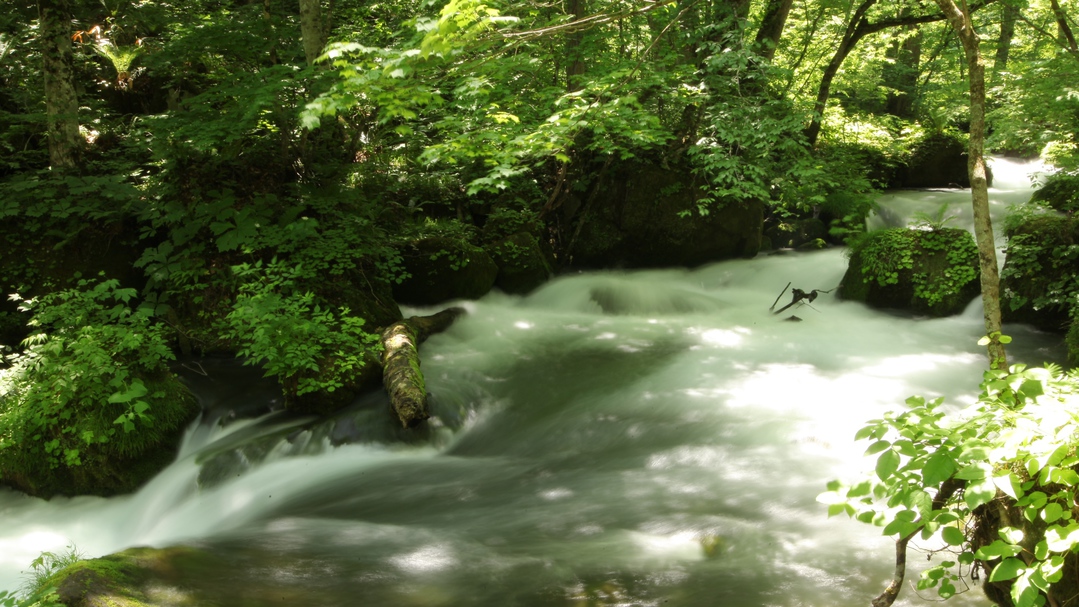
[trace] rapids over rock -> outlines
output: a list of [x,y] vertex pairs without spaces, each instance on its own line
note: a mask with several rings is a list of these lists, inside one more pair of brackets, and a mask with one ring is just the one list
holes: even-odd
[[[208,410],[189,430],[176,462],[133,496],[37,500],[0,489],[0,588],[14,589],[38,553],[73,545],[90,557],[134,546],[192,546],[212,562],[176,572],[176,585],[198,604],[459,606],[642,605],[776,607],[867,605],[892,576],[893,543],[877,529],[840,517],[830,519],[815,498],[832,478],[855,480],[873,467],[852,437],[865,421],[897,408],[911,395],[942,396],[956,408],[972,403],[985,363],[980,300],[959,317],[923,319],[870,309],[826,294],[775,316],[767,309],[788,281],[800,289],[833,290],[847,268],[843,249],[781,253],[687,269],[563,275],[524,297],[494,293],[464,304],[469,313],[421,349],[434,418],[423,433],[405,433],[394,426],[383,395],[370,395],[329,420],[296,419],[277,413],[253,416],[278,398],[257,372],[230,361],[189,361],[187,379]],[[872,226],[903,225],[918,211],[955,213],[949,227],[969,226],[969,190],[890,192]],[[1030,197],[1029,166],[997,159],[991,199],[998,222],[1007,206]],[[1013,362],[1063,361],[1061,337],[1008,325]],[[897,605],[935,603],[935,593],[920,597],[908,586]],[[988,605],[979,588],[973,587],[953,605]],[[911,562],[923,567],[927,557],[912,551]]]

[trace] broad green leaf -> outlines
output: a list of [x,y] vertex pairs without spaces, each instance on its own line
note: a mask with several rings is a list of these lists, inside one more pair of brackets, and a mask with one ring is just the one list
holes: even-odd
[[955,474],[956,478],[963,480],[978,481],[985,479],[987,477],[986,470],[983,466],[977,465],[969,465],[963,467]]
[[871,455],[878,453],[887,449],[891,446],[891,442],[884,440],[878,440],[870,445],[866,450],[865,453],[866,456]]
[[1012,557],[1023,551],[1019,546],[1007,543],[1001,540],[996,540],[988,546],[984,546],[978,549],[974,556],[977,560],[991,560],[1003,557]]
[[114,393],[108,398],[108,402],[113,403],[125,403],[148,394],[148,390],[141,380],[135,379],[127,390],[123,392]]
[[990,479],[985,479],[968,486],[964,493],[964,499],[968,507],[972,511],[978,507],[991,501],[996,496],[997,488]]
[[1024,532],[1020,529],[1006,526],[1001,528],[998,533],[1003,540],[1012,544],[1017,545],[1021,543],[1025,537]]
[[923,481],[925,486],[939,486],[939,484],[951,477],[956,471],[956,465],[950,454],[943,450],[939,450],[930,456],[922,470]]
[[950,527],[944,527],[941,531],[942,538],[948,545],[955,546],[961,546],[966,540],[964,533],[959,528],[948,526]]
[[1005,471],[1002,475],[994,476],[993,479],[994,485],[1001,491],[1014,499],[1021,497],[1023,493],[1022,485],[1019,479],[1013,472]]
[[989,577],[989,582],[999,582],[1013,579],[1026,570],[1025,564],[1019,558],[1010,557],[1005,559],[994,568]]
[[1049,551],[1062,553],[1070,550],[1079,543],[1079,524],[1072,523],[1064,527],[1053,525],[1047,528],[1045,534],[1045,539]]
[[1041,596],[1038,590],[1030,581],[1030,572],[1023,571],[1013,585],[1011,589],[1011,595],[1016,607],[1034,607],[1038,602],[1038,598]]
[[877,461],[875,469],[877,475],[882,481],[886,480],[896,472],[900,463],[900,455],[892,449],[888,449],[881,454]]
[[1064,511],[1062,506],[1056,502],[1049,502],[1042,511],[1041,516],[1046,523],[1053,523],[1061,519]]

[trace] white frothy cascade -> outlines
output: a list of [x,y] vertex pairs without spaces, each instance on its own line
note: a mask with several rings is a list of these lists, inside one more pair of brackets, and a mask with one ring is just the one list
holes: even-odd
[[[768,309],[786,283],[803,290],[835,288],[847,267],[842,249],[813,253],[772,255],[684,270],[591,273],[557,278],[525,298],[494,294],[466,305],[470,314],[423,346],[423,364],[437,415],[458,415],[464,423],[446,444],[418,446],[371,442],[300,452],[287,448],[308,432],[297,425],[280,448],[223,482],[199,488],[198,466],[242,431],[267,436],[290,426],[277,418],[212,427],[193,425],[177,462],[132,497],[39,500],[0,491],[0,588],[18,587],[21,572],[42,550],[60,550],[72,542],[91,557],[138,545],[164,546],[188,542],[232,556],[240,546],[276,558],[261,582],[286,586],[314,576],[326,592],[366,596],[376,604],[459,605],[565,604],[606,593],[612,604],[860,606],[881,591],[891,572],[892,542],[873,528],[843,518],[829,520],[814,499],[830,478],[854,479],[872,467],[851,438],[864,421],[901,406],[908,395],[941,396],[958,407],[972,403],[986,360],[976,341],[983,333],[979,300],[963,316],[912,320],[825,295],[777,316]],[[955,228],[969,225],[969,191],[889,193],[879,226],[948,204]],[[997,159],[992,197],[997,220],[1005,206],[1029,198],[1031,166]],[[1011,358],[1034,364],[1061,358],[1059,339],[1022,327],[1007,327],[1015,342]],[[987,605],[977,589],[952,604]],[[929,603],[906,589],[898,605]]]

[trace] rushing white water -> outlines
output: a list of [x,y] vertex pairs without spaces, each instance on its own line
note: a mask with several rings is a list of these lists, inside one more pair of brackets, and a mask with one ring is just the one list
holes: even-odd
[[[177,462],[132,497],[38,500],[0,491],[0,588],[18,586],[19,574],[38,553],[74,542],[82,552],[97,556],[135,545],[195,544],[225,564],[188,571],[180,584],[222,604],[373,605],[611,605],[850,606],[867,604],[891,576],[893,544],[876,529],[843,518],[829,519],[815,497],[831,478],[853,479],[872,467],[851,438],[864,421],[901,406],[908,395],[944,396],[958,407],[972,402],[985,362],[976,342],[983,332],[978,301],[959,317],[921,320],[877,311],[827,295],[776,317],[767,310],[788,280],[801,289],[831,289],[839,283],[847,263],[842,250],[723,262],[694,270],[592,273],[558,278],[524,299],[494,293],[467,305],[469,315],[422,347],[435,418],[424,440],[396,440],[383,400],[366,399],[325,425],[278,417],[227,424],[199,423],[190,430]],[[195,391],[225,410],[272,398],[224,367],[209,368],[211,378],[195,385]],[[1009,326],[1013,359],[1034,363],[1061,358],[1059,338]],[[1030,195],[1018,166],[997,162],[997,205]],[[952,604],[986,605],[976,588]],[[897,605],[928,603],[908,587]],[[955,206],[970,202],[958,191]],[[332,446],[347,434],[354,442]],[[916,202],[918,193],[895,195]]]

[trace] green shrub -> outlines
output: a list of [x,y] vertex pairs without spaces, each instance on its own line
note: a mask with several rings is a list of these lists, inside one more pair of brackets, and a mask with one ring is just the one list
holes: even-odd
[[318,300],[312,292],[299,289],[297,284],[305,275],[302,268],[287,266],[275,261],[265,265],[259,263],[237,266],[232,269],[244,283],[221,329],[237,347],[239,355],[246,358],[246,364],[263,366],[267,377],[277,377],[288,399],[314,392],[330,392],[352,385],[361,370],[378,352],[378,336],[363,331],[365,320],[352,315],[347,307],[335,311]]
[[1073,213],[1079,209],[1079,172],[1059,172],[1048,177],[1042,187],[1035,191],[1031,198],[1031,202],[1042,202],[1060,212]]
[[918,536],[925,540],[936,537],[943,545],[944,561],[923,571],[917,583],[917,590],[935,589],[942,598],[953,597],[973,570],[987,571],[986,593],[995,604],[1029,607],[1047,604],[1047,596],[1061,597],[1060,604],[1069,604],[1079,588],[1074,575],[1079,549],[1079,512],[1076,507],[1079,490],[1079,373],[1064,373],[1059,367],[1029,368],[1017,364],[1009,370],[986,371],[977,405],[955,412],[943,406],[940,398],[930,401],[914,396],[906,400],[907,409],[868,422],[855,439],[868,441],[867,455],[876,455],[875,476],[849,486],[835,480],[818,499],[828,505],[829,516],[844,513],[860,521],[883,527],[883,534],[896,537],[902,554],[908,541]]
[[21,309],[32,314],[31,327],[39,331],[24,341],[24,351],[11,357],[11,365],[0,372],[0,480],[37,495],[92,493],[106,494],[131,491],[157,471],[152,464],[161,460],[160,451],[195,412],[194,399],[166,367],[173,357],[159,326],[151,323],[148,311],[132,308],[135,290],[119,288],[115,279],[94,283],[82,279],[77,287],[22,302]]

